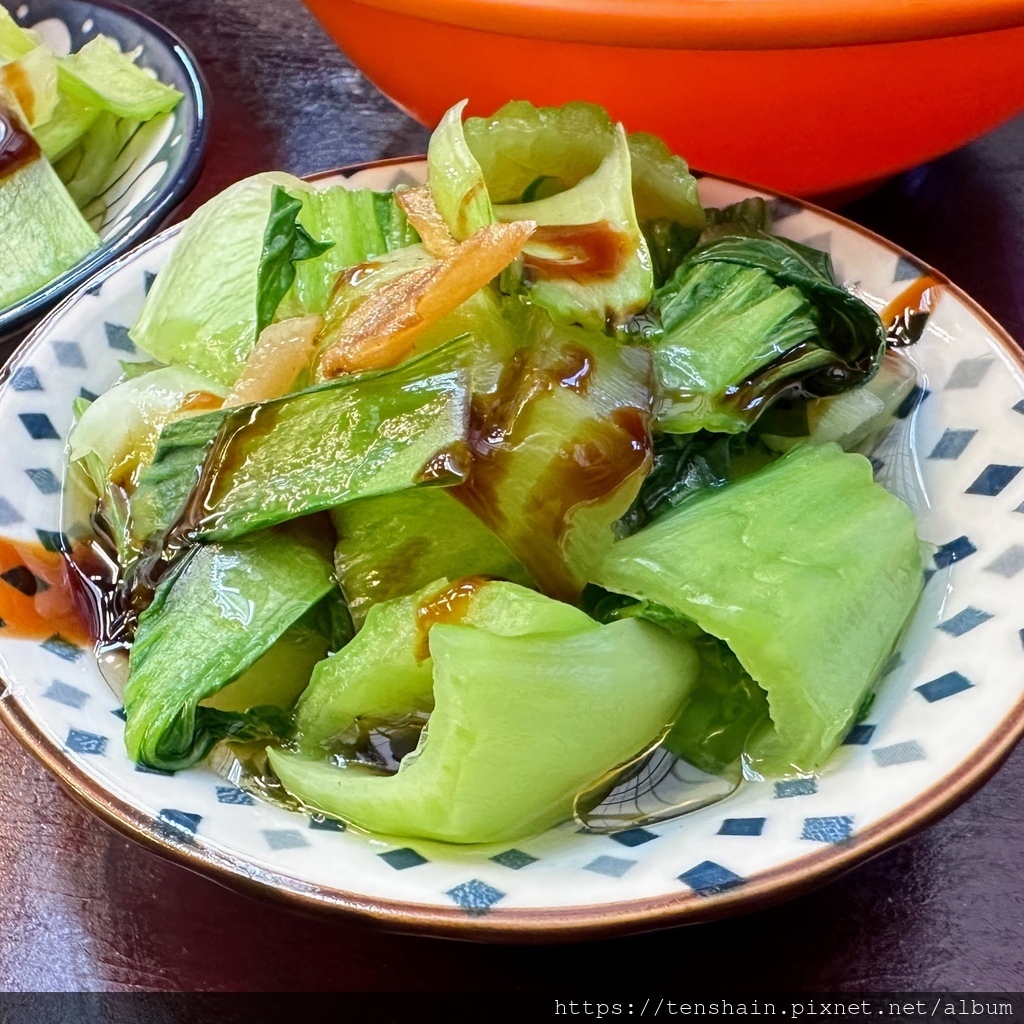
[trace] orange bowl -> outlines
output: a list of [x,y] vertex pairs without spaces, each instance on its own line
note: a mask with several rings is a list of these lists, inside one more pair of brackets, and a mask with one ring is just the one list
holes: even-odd
[[354,63],[386,94],[424,124],[433,125],[448,106],[468,96],[470,114],[488,114],[511,98],[553,105],[580,98],[601,104],[630,129],[654,132],[701,170],[800,195],[815,195],[862,186],[959,146],[1024,109],[1024,0],[520,0],[450,0],[427,6],[420,0],[304,0]]

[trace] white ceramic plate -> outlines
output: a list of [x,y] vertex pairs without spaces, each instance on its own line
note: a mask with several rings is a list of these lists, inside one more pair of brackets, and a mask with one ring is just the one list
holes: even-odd
[[[795,893],[857,863],[951,809],[994,771],[1024,730],[1024,473],[1024,373],[1014,344],[987,315],[957,290],[946,284],[913,356],[920,369],[919,386],[905,404],[896,435],[877,452],[878,479],[914,504],[921,537],[936,547],[920,608],[871,710],[816,780],[745,784],[729,799],[675,820],[611,836],[580,833],[571,823],[497,853],[382,844],[342,830],[342,826],[261,803],[203,766],[171,775],[138,770],[125,755],[118,701],[87,652],[52,637],[42,644],[0,637],[0,668],[8,686],[0,716],[71,790],[122,831],[220,881],[310,908],[321,907],[379,920],[395,928],[486,939],[575,938],[647,929],[739,912]],[[177,233],[171,229],[118,260],[51,314],[20,349],[0,390],[0,430],[8,441],[0,455],[0,534],[23,539],[49,538],[59,523],[63,443],[76,394],[103,392],[121,375],[119,360],[144,358],[126,336],[153,278],[173,250]],[[926,271],[908,255],[851,223],[793,200],[773,199],[777,232],[831,252],[839,280],[878,310]],[[423,178],[423,161],[391,162],[351,171],[346,184],[384,189]],[[704,177],[699,186],[705,205],[723,205],[756,193],[737,184]],[[917,456],[907,455],[905,431],[914,431]]]

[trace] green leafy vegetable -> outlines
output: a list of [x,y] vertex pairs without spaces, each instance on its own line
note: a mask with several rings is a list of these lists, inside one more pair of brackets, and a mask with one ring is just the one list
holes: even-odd
[[[319,311],[333,282],[310,286],[304,267],[317,268],[316,273],[334,273],[334,255],[360,263],[406,237],[396,226],[402,220],[394,213],[392,196],[381,201],[369,192],[348,203],[338,198],[310,197],[315,188],[295,177],[272,171],[240,181],[205,204],[185,224],[170,259],[157,277],[130,336],[140,347],[165,363],[185,363],[229,386],[236,381],[275,300],[285,299],[283,312],[288,316]],[[309,225],[316,231],[328,231],[341,241],[332,249],[323,249],[304,226],[302,211],[295,215],[291,202],[279,197],[275,208],[276,189],[310,204]],[[292,285],[288,267],[301,257],[294,284],[301,290],[288,296],[279,289]],[[273,258],[264,265],[266,247],[273,249]],[[270,225],[275,210],[275,227]]]
[[257,338],[258,312],[258,272],[275,186],[299,192],[308,186],[290,175],[274,172],[252,176],[229,187],[196,211],[183,226],[170,259],[158,274],[130,335],[139,347],[164,363],[184,363],[228,386],[234,383]]
[[913,609],[922,586],[921,557],[910,509],[873,482],[869,461],[829,445],[800,447],[776,462],[700,500],[683,505],[632,536],[618,542],[593,579],[607,590],[665,606],[727,643],[744,668],[768,695],[773,727],[753,739],[746,752],[752,766],[766,775],[815,770],[840,742]]
[[721,775],[738,775],[739,763],[752,737],[771,724],[765,695],[726,644],[702,630],[692,621],[663,606],[600,592],[589,612],[602,623],[624,618],[641,618],[655,623],[691,645],[700,659],[699,674],[673,727],[661,745],[706,773]]
[[[38,157],[0,178],[0,224],[5,225],[0,235],[0,309],[32,293],[75,264],[99,244],[98,236],[84,219],[54,170],[44,158]],[[9,112],[9,117],[27,133],[27,127],[21,122],[9,93],[0,86],[0,111]]]
[[78,51],[62,59],[61,63],[63,91],[84,103],[106,110],[119,117],[148,120],[157,114],[171,111],[183,97],[179,91],[163,83],[140,68],[107,37],[100,35],[90,40]]
[[676,244],[692,246],[704,222],[695,183],[684,161],[668,153],[662,142],[646,135],[626,136],[599,107],[575,102],[560,108],[537,108],[526,102],[513,102],[486,118],[469,118],[463,126],[459,121],[464,103],[446,113],[431,144],[430,181],[441,214],[457,239],[495,218],[501,220],[532,219],[540,226],[525,251],[524,279],[531,301],[548,309],[560,323],[579,323],[601,331],[624,323],[647,304],[654,283],[645,234],[647,221],[665,220]]
[[[458,448],[465,445],[470,391],[469,373],[458,363],[466,346],[445,347],[391,371],[344,378],[272,401],[210,413],[169,424],[163,432],[152,464],[142,475],[131,505],[135,529],[144,540],[181,516],[177,531],[204,541],[225,540],[350,501],[428,483],[455,483],[466,473],[458,460]],[[187,506],[182,510],[182,497],[188,495]]]
[[335,571],[353,618],[361,624],[371,606],[419,590],[436,579],[474,575],[504,579],[525,585],[531,583],[528,573],[505,545],[485,524],[451,495],[448,488],[420,487],[348,503],[333,510],[331,515],[338,537],[335,553]]
[[526,325],[524,336],[532,345],[511,367],[494,396],[475,404],[472,424],[473,464],[469,481],[451,491],[503,541],[546,594],[573,601],[584,585],[588,569],[596,564],[612,542],[612,524],[630,507],[649,466],[650,355],[641,348],[623,347],[604,336],[576,328],[555,328],[541,315]]
[[304,613],[333,587],[328,547],[305,528],[285,527],[247,537],[230,545],[208,545],[195,548],[158,587],[151,605],[140,617],[130,657],[130,674],[124,697],[127,720],[125,739],[131,759],[156,768],[178,770],[204,757],[214,743],[228,735],[249,738],[263,735],[262,726],[280,727],[281,715],[255,714],[252,718],[199,705],[243,673]]
[[384,777],[352,764],[343,767],[279,750],[269,750],[271,765],[287,790],[307,805],[375,832],[461,843],[478,843],[514,839],[543,829],[571,816],[574,796],[650,742],[675,718],[696,673],[696,659],[691,649],[651,623],[631,620],[576,632],[499,636],[471,626],[438,624],[430,631],[434,709],[416,750],[404,759],[396,775]]
[[257,337],[268,324],[272,322],[280,302],[291,287],[296,277],[295,263],[319,257],[334,245],[333,241],[314,240],[298,220],[298,216],[303,206],[303,201],[290,195],[276,184],[271,191],[270,210],[264,234],[262,251],[257,272],[257,308],[256,331]]
[[430,712],[433,706],[432,667],[428,643],[431,630],[437,621],[454,621],[504,636],[543,633],[577,632],[598,627],[583,612],[511,583],[483,581],[473,577],[450,584],[436,580],[415,594],[372,606],[363,626],[352,642],[317,666],[296,712],[296,740],[309,755],[323,756],[339,737],[346,737],[360,723],[394,722],[412,714]]
[[456,240],[464,241],[481,228],[494,222],[493,209],[481,168],[469,147],[463,130],[462,113],[466,105],[464,101],[447,110],[431,137],[428,148],[428,171],[431,194],[438,211]]
[[655,298],[664,333],[653,341],[659,390],[658,423],[666,432],[687,433],[702,429],[736,433],[746,430],[775,398],[798,389],[808,395],[834,394],[869,380],[884,353],[885,338],[881,323],[868,306],[834,283],[827,255],[777,238],[728,236],[692,251]]
[[776,455],[758,435],[723,435],[701,431],[695,434],[678,435],[666,434],[655,438],[653,445],[653,462],[651,471],[644,480],[633,504],[620,521],[626,532],[634,532],[673,508],[749,474],[774,460]]
[[277,309],[279,319],[311,313],[323,314],[327,309],[340,274],[347,268],[364,265],[366,261],[416,243],[418,237],[391,193],[379,193],[366,189],[351,190],[340,186],[304,191],[297,224],[314,239],[333,240],[333,245],[326,247],[319,256],[302,260],[296,267],[294,284]]

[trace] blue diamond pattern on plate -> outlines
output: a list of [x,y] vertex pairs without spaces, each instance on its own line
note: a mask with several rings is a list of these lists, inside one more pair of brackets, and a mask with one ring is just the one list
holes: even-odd
[[679,875],[678,879],[699,895],[706,896],[715,895],[741,885],[744,881],[743,877],[715,862],[706,860]]
[[840,842],[849,838],[853,830],[853,819],[848,815],[809,817],[804,820],[801,835],[802,839],[829,843]]
[[108,744],[108,738],[104,736],[73,728],[69,730],[64,744],[74,752],[79,754],[104,755]]
[[19,418],[32,440],[59,440],[60,436],[54,427],[49,417],[44,413],[20,413]]
[[943,544],[936,550],[933,559],[936,568],[945,568],[954,563],[962,560],[975,553],[977,549],[967,536],[962,536]]
[[461,883],[445,892],[457,905],[471,915],[481,915],[486,913],[498,902],[505,897],[505,893],[478,879]]
[[911,280],[916,280],[925,275],[925,268],[901,255],[897,260],[895,272],[893,276],[893,282],[898,283]]
[[1022,467],[1010,465],[989,464],[967,489],[966,493],[987,496],[998,496],[1019,473]]
[[616,878],[620,877],[636,864],[636,860],[615,857],[607,855],[600,855],[582,867],[585,870]]
[[929,389],[924,388],[916,383],[900,404],[897,410],[897,417],[900,419],[907,419],[923,403],[930,393]]
[[202,815],[173,808],[163,808],[158,813],[158,820],[163,824],[165,833],[171,835],[177,834],[179,837],[190,838],[194,837],[202,820]]
[[768,204],[771,212],[772,223],[776,223],[781,220],[799,213],[801,209],[800,205],[793,201],[782,198],[772,199]]
[[973,607],[968,607],[938,625],[938,628],[952,636],[958,637],[972,630],[992,618],[992,614]]
[[82,656],[83,650],[59,634],[54,634],[40,644],[43,649],[66,661],[73,662],[78,660]]
[[858,723],[851,727],[847,735],[843,741],[843,745],[865,745],[869,743],[877,727],[873,724]]
[[490,860],[504,867],[517,871],[532,864],[537,862],[538,858],[517,849],[513,848],[491,857]]
[[42,384],[36,371],[32,366],[23,366],[16,369],[11,375],[10,382],[15,391],[24,392],[24,391],[43,390]]
[[946,385],[947,389],[975,389],[982,383],[995,361],[993,357],[987,356],[962,360],[954,367]]
[[301,848],[309,845],[308,841],[301,832],[295,829],[265,829],[262,834],[271,850],[281,850]]
[[43,697],[77,710],[84,707],[90,696],[87,692],[58,680],[53,680],[44,692]]
[[76,341],[54,341],[52,345],[57,361],[61,366],[70,369],[85,369],[87,365],[81,346]]
[[761,835],[766,821],[765,817],[744,817],[742,818],[727,818],[723,820],[717,834],[721,835],[753,837]]
[[128,327],[122,325],[109,323],[104,324],[105,331],[108,345],[112,348],[129,353],[133,353],[137,350],[135,346],[128,335]]
[[973,684],[959,672],[953,671],[932,680],[917,686],[913,688],[922,695],[930,704],[940,700],[971,688]]
[[925,754],[920,744],[915,739],[873,749],[872,755],[876,763],[881,767],[888,767],[925,759]]
[[618,843],[624,846],[632,848],[642,845],[658,838],[657,834],[643,828],[633,828],[612,834],[611,838]]
[[221,785],[215,787],[217,801],[222,804],[249,806],[255,805],[255,801],[252,795],[237,786],[231,785]]
[[1024,567],[1024,545],[1012,545],[1004,551],[994,560],[984,567],[987,571],[1009,578],[1016,576]]
[[960,457],[973,437],[977,434],[977,430],[959,430],[947,429],[933,448],[928,457],[932,459],[954,460]]
[[6,526],[15,524],[23,521],[23,517],[20,512],[9,503],[6,498],[0,497],[0,526]]
[[428,859],[411,848],[400,848],[379,854],[379,858],[396,870],[403,870],[427,863]]
[[37,529],[36,533],[43,548],[48,551],[53,552],[70,551],[71,545],[66,535],[60,531]]
[[31,468],[24,470],[41,494],[56,494],[60,491],[61,485],[60,481],[50,468],[40,467],[42,468]]
[[776,798],[787,798],[810,795],[817,793],[817,780],[813,778],[799,778],[775,782],[774,787],[774,794]]

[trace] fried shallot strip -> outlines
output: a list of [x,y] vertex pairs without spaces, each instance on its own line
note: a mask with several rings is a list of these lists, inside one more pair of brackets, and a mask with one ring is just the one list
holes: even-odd
[[437,320],[453,311],[494,278],[519,255],[536,226],[532,220],[486,225],[434,265],[413,271],[383,285],[367,297],[344,321],[340,336],[323,354],[320,365],[321,376],[329,379],[343,374],[388,367],[396,364],[412,349],[418,337]]
[[438,259],[443,259],[452,253],[458,244],[450,232],[434,202],[429,187],[425,186],[400,189],[394,193],[397,203],[404,211],[409,222],[417,231],[425,248],[430,255]]
[[277,398],[289,392],[301,372],[309,368],[315,353],[317,337],[323,326],[323,317],[316,315],[306,315],[271,324],[264,328],[247,359],[240,376],[223,402],[225,408]]

